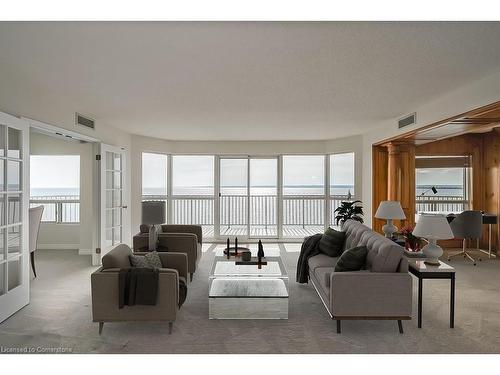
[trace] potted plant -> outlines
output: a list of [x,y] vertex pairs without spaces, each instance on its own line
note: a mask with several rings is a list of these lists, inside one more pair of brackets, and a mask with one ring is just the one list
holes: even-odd
[[403,237],[405,240],[405,249],[411,252],[419,252],[421,247],[421,238],[414,235],[413,234],[414,227],[412,225],[408,225],[401,229],[400,233]]
[[363,223],[363,210],[362,203],[359,199],[354,201],[342,201],[340,206],[335,209],[334,213],[336,213],[335,220],[338,226],[340,221],[342,226],[344,222],[350,219]]

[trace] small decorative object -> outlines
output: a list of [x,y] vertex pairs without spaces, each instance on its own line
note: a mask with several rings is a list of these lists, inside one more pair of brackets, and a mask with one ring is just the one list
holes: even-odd
[[381,219],[387,219],[387,224],[383,226],[383,230],[386,238],[392,238],[394,233],[397,231],[397,227],[393,225],[392,219],[404,220],[406,217],[402,209],[400,202],[396,201],[381,201],[374,217]]
[[400,233],[403,237],[405,240],[405,249],[411,252],[416,252],[420,251],[421,243],[421,239],[413,234],[414,227],[412,225],[408,225],[402,228]]
[[259,240],[258,245],[258,250],[257,257],[260,258],[264,258],[265,256],[262,242],[263,241]]
[[241,257],[242,261],[247,262],[251,261],[251,252],[247,251],[243,251]]
[[439,257],[442,256],[443,252],[442,248],[436,244],[438,239],[450,239],[454,237],[450,226],[445,216],[437,214],[424,214],[419,215],[419,219],[415,228],[413,231],[413,235],[420,237],[427,238],[429,243],[421,249],[426,257],[425,263],[429,265],[439,265]]
[[342,201],[340,206],[335,209],[336,216],[335,217],[336,225],[343,224],[345,221],[351,219],[363,223],[363,212],[362,201],[358,200],[353,201]]

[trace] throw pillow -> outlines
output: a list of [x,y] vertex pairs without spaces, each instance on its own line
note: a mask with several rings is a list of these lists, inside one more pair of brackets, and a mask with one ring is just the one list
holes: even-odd
[[133,267],[148,268],[162,268],[162,265],[161,260],[157,252],[155,251],[148,253],[145,256],[132,254],[130,256],[130,261]]
[[366,259],[368,252],[366,246],[358,246],[344,251],[338,260],[335,267],[334,271],[337,272],[356,271],[360,270],[364,268],[366,263]]
[[318,245],[319,251],[331,257],[337,257],[341,255],[345,239],[345,232],[338,231],[331,228],[328,228],[324,233],[321,238]]

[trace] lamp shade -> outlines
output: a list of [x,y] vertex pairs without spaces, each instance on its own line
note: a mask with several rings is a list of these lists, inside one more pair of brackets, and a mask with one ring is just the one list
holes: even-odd
[[152,225],[153,224],[161,224],[165,223],[165,201],[143,201],[142,204],[142,224]]
[[423,237],[429,239],[450,239],[454,237],[450,226],[445,216],[437,214],[423,214],[419,216],[418,221],[415,228],[412,233],[414,235],[418,237]]
[[381,219],[397,219],[402,220],[406,219],[406,217],[401,206],[400,202],[396,201],[381,201],[374,217]]

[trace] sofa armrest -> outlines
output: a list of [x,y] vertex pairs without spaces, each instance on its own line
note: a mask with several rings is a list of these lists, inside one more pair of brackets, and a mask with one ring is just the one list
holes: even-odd
[[407,273],[343,272],[332,272],[330,280],[330,307],[333,316],[344,317],[396,317],[407,318],[411,317],[412,309],[412,281],[411,276]]
[[196,269],[197,260],[198,256],[197,245],[197,236],[193,234],[183,233],[160,233],[158,237],[160,246],[166,247],[168,248],[168,252],[183,253],[187,255],[188,263],[188,273],[194,273]]
[[139,251],[148,250],[149,246],[149,233],[137,233],[133,238],[133,246],[134,252]]
[[178,272],[179,276],[184,277],[187,281],[188,271],[188,261],[187,254],[183,253],[165,252],[160,252],[159,255],[162,262],[163,267],[171,269],[175,269]]
[[175,269],[161,269],[159,271],[158,294],[158,298],[156,306],[136,306],[120,309],[119,306],[119,271],[114,272],[110,269],[104,270],[99,269],[91,274],[91,283],[92,305],[93,321],[116,321],[139,320],[163,320],[174,321],[178,310],[179,294],[179,275]]

